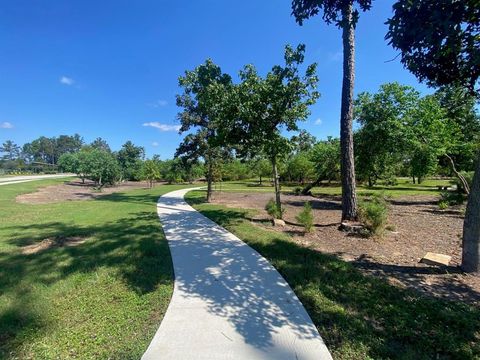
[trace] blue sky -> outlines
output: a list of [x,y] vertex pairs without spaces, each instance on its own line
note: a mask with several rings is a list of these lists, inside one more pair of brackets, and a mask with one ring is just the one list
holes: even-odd
[[[300,28],[290,15],[290,1],[284,0],[198,0],[176,1],[83,0],[73,1],[16,0],[2,3],[0,13],[0,142],[10,139],[22,144],[41,136],[80,133],[88,143],[97,137],[105,138],[116,151],[127,139],[145,147],[148,156],[159,153],[163,159],[171,157],[182,137],[175,130],[177,110],[174,97],[180,90],[177,85],[178,76],[211,58],[227,72],[235,76],[243,65],[253,62],[261,73],[267,72],[274,64],[281,63],[285,44],[306,43],[306,63],[317,62],[321,97],[311,109],[312,115],[299,125],[319,138],[338,136],[342,71],[342,53],[341,32],[334,25],[326,26],[320,16],[309,20]],[[424,94],[431,91],[420,83],[397,61],[386,62],[397,55],[384,39],[387,29],[384,23],[391,13],[392,0],[376,0],[370,12],[362,14],[357,28],[356,75],[356,92],[377,90],[380,84],[392,81],[414,86]]]

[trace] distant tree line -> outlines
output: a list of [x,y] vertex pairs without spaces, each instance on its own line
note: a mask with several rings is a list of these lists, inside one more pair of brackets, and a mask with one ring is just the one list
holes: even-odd
[[[278,181],[301,185],[305,195],[315,186],[341,181],[340,139],[332,137],[320,141],[306,131],[301,130],[289,138],[283,137],[279,131],[275,131],[276,141],[271,137],[262,151],[259,139],[248,152],[240,146],[220,139],[225,133],[211,131],[212,123],[208,122],[201,126],[197,125],[198,131],[187,135],[177,150],[175,158],[162,160],[158,156],[145,160],[145,149],[128,141],[115,153],[104,139],[98,138],[88,145],[78,133],[49,138],[42,136],[21,147],[8,139],[0,147],[0,165],[5,172],[25,171],[36,172],[66,171],[76,173],[83,179],[90,179],[102,186],[125,180],[147,180],[152,186],[155,181],[174,183],[184,182],[190,183],[200,179],[211,182],[256,179],[261,184],[275,184],[275,177],[270,149],[275,143],[282,149],[276,156],[275,163]],[[399,176],[410,177],[415,184],[432,175],[471,179],[480,142],[480,117],[476,108],[476,97],[459,87],[443,87],[432,95],[422,97],[414,88],[396,83],[388,83],[381,86],[377,93],[360,93],[354,101],[354,118],[359,126],[354,132],[356,174],[357,180],[371,187],[379,182],[393,186]],[[188,114],[184,111],[178,115],[186,121],[192,121],[191,107]],[[203,71],[204,67],[215,68],[214,63],[208,62],[195,71]],[[216,136],[215,142],[211,142],[210,136]],[[468,190],[468,182],[462,188]]]

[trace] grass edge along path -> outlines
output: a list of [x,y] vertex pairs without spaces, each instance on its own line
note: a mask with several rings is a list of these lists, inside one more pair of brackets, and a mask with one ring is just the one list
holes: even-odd
[[[4,186],[0,190],[0,359],[138,359],[146,349],[159,325],[170,300],[173,289],[173,271],[169,249],[156,214],[156,202],[160,195],[186,186],[161,185],[149,190],[135,190],[101,196],[93,200],[60,202],[42,205],[19,204],[14,201],[17,194],[32,192],[37,188],[62,182],[60,180],[44,180]],[[73,236],[82,238],[86,241],[76,246],[56,246],[30,255],[22,254],[22,247],[50,239],[60,242]]]
[[269,260],[290,285],[304,305],[335,359],[480,359],[480,309],[460,303],[429,298],[415,292],[394,287],[381,279],[363,275],[350,264],[339,259],[299,245],[292,240],[290,236],[257,226],[246,219],[246,215],[252,215],[251,210],[230,208],[218,205],[206,204],[204,191],[193,191],[186,194],[186,201],[207,217],[229,230]]

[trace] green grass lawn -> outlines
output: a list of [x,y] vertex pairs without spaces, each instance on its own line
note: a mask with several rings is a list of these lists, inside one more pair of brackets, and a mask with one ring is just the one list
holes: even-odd
[[[162,318],[170,299],[173,288],[173,277],[170,253],[157,217],[155,204],[159,195],[182,187],[165,185],[149,190],[137,190],[103,196],[90,201],[71,201],[42,205],[17,204],[14,199],[17,194],[31,192],[39,187],[62,182],[55,179],[0,186],[0,359],[138,359],[146,349]],[[58,240],[70,236],[85,237],[86,242],[74,247],[56,247],[31,255],[21,254],[21,247],[49,238]]]
[[[412,184],[411,179],[403,178],[398,178],[398,184],[394,186],[376,185],[372,187],[362,186],[357,186],[357,191],[359,195],[370,195],[376,193],[381,193],[386,196],[395,197],[418,195],[439,195],[441,192],[437,186],[444,186],[451,185],[450,180],[444,180],[428,179],[419,184]],[[258,186],[258,181],[253,180],[247,181],[236,181],[221,183],[217,183],[214,188],[217,190],[226,191],[273,192],[274,190],[270,183],[265,181],[262,186]],[[311,190],[314,195],[341,195],[341,187],[336,184],[329,186],[326,183],[325,186],[316,187]],[[282,192],[292,192],[296,186],[282,185]]]
[[258,251],[272,263],[287,281],[301,300],[320,332],[335,359],[416,359],[480,359],[480,309],[460,303],[444,301],[425,297],[415,292],[397,288],[380,279],[363,275],[350,264],[339,259],[296,244],[288,235],[283,234],[256,226],[245,218],[250,210],[229,208],[204,203],[205,197],[202,191],[187,193],[187,201],[212,220],[225,227]]

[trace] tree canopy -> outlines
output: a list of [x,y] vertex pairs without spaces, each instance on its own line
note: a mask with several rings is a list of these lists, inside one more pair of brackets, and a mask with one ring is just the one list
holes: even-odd
[[[302,25],[304,20],[322,13],[323,20],[328,24],[333,23],[339,27],[343,27],[345,24],[345,20],[343,12],[348,4],[356,4],[361,11],[368,11],[371,7],[372,0],[296,0],[292,0],[292,13],[295,17],[297,22]],[[353,12],[353,21],[354,25],[358,22],[359,12],[356,8]]]
[[185,164],[187,159],[196,164],[201,157],[205,160],[207,171],[207,200],[210,201],[214,174],[218,162],[225,153],[217,138],[220,124],[225,113],[223,108],[218,106],[225,103],[221,100],[232,84],[232,79],[228,74],[224,74],[218,66],[209,59],[205,63],[190,71],[186,71],[184,76],[179,77],[179,86],[183,88],[183,93],[177,96],[177,106],[184,109],[178,115],[181,125],[180,132],[183,133],[195,128],[196,132],[187,135],[177,149],[175,156],[183,158]]
[[386,38],[392,46],[400,51],[402,63],[419,79],[433,86],[440,86],[456,84],[479,95],[478,79],[480,75],[480,7],[477,0],[398,0],[393,6],[394,15],[387,21],[389,28]]
[[281,128],[290,131],[298,131],[297,121],[306,119],[309,114],[309,106],[315,103],[320,95],[316,89],[318,80],[315,63],[307,66],[305,72],[301,74],[300,67],[304,61],[305,45],[301,44],[294,48],[288,45],[285,47],[284,66],[276,65],[264,77],[260,76],[253,65],[246,65],[240,72],[240,82],[231,93],[229,101],[237,105],[233,113],[229,113],[222,120],[221,134],[227,143],[239,145],[239,153],[246,157],[252,157],[261,152],[271,162],[275,188],[277,209],[281,208],[277,162],[291,152],[291,142],[282,135]]

